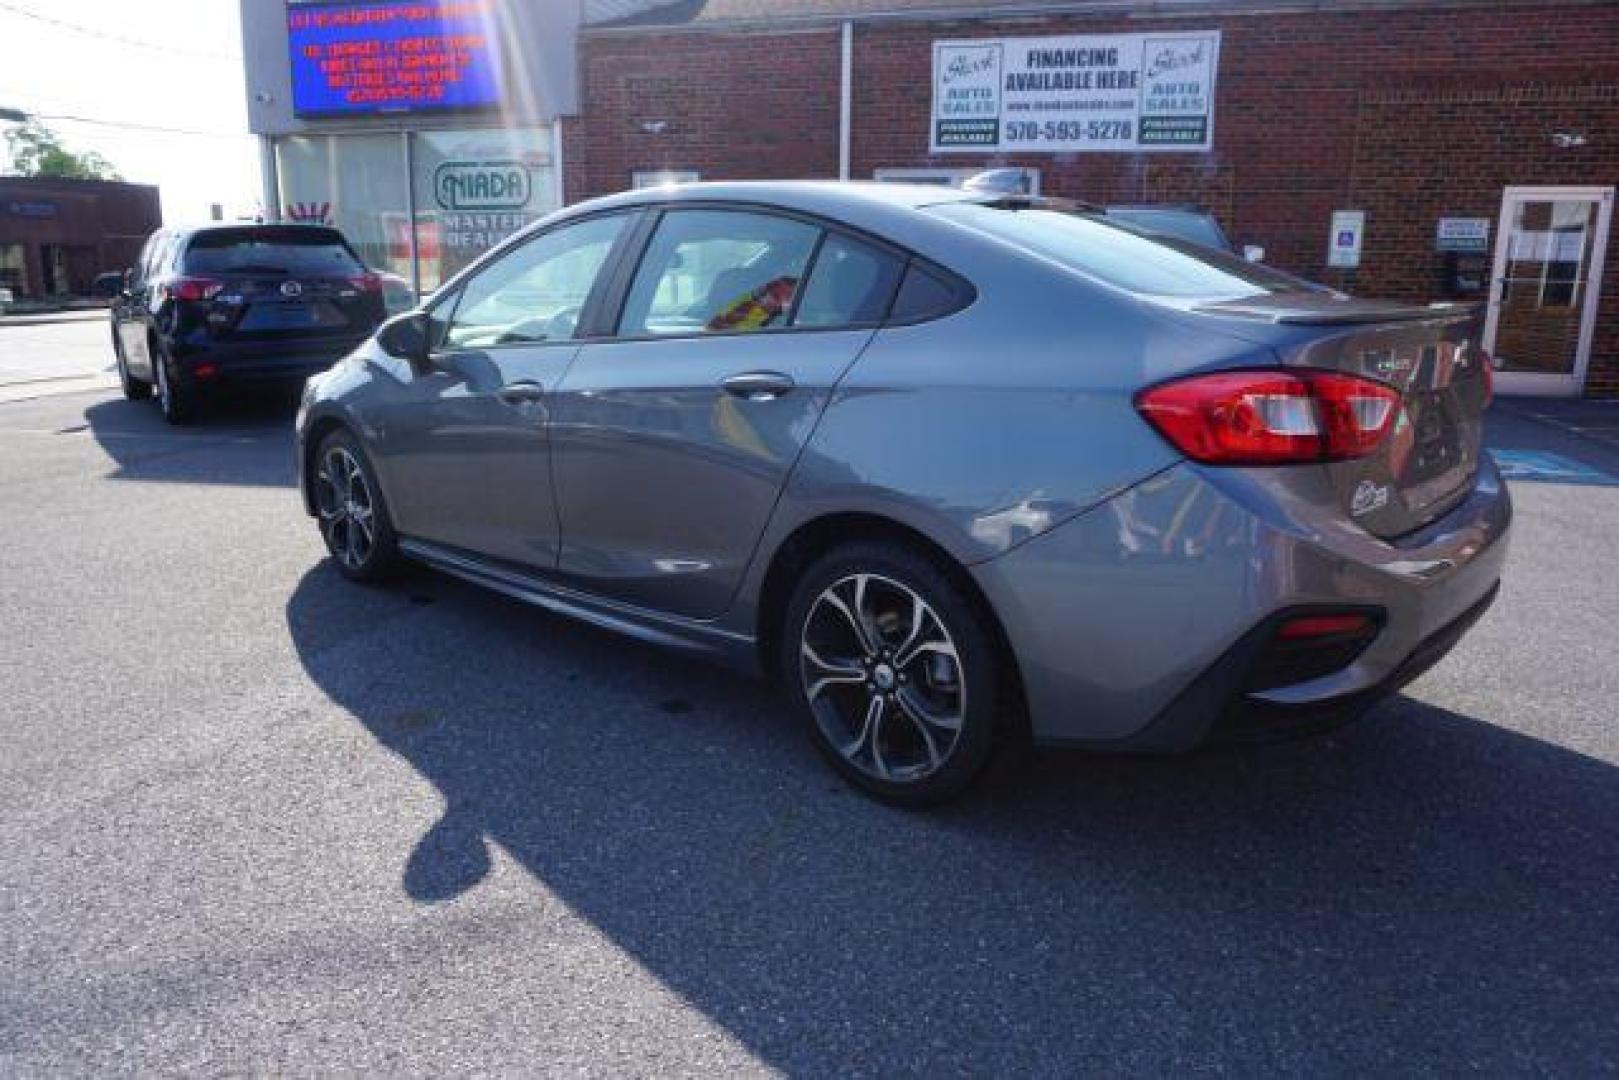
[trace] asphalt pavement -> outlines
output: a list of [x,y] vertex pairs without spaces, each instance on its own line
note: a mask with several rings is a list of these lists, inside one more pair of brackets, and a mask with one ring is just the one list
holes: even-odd
[[[1453,656],[1362,724],[1327,738],[1167,760],[1043,754],[1002,759],[977,795],[940,813],[899,813],[852,794],[820,764],[770,689],[423,572],[381,589],[346,584],[330,567],[292,486],[289,407],[261,401],[185,430],[164,428],[154,408],[99,391],[0,403],[0,1073],[455,1071],[639,1074],[1399,1073],[1610,1073],[1619,1068],[1619,565],[1619,451],[1536,404],[1498,408],[1491,439],[1529,464],[1513,488],[1520,519],[1501,602]],[[0,364],[14,362],[10,333],[0,329]]]

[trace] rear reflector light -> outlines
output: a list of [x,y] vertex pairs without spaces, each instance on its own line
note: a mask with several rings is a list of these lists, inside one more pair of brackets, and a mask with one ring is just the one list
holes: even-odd
[[179,278],[164,287],[165,294],[174,299],[185,301],[196,301],[211,300],[224,289],[224,282],[203,278]]
[[195,366],[192,370],[193,376],[199,379],[207,379],[212,377],[217,374],[218,368],[216,364],[207,362]]
[[1137,409],[1179,451],[1197,462],[1219,465],[1274,465],[1355,459],[1372,453],[1392,427],[1402,399],[1394,387],[1342,373],[1314,371],[1288,372],[1260,370],[1212,373],[1174,381],[1144,390],[1136,398]]
[[1318,609],[1287,616],[1275,628],[1269,641],[1254,663],[1245,682],[1245,689],[1254,692],[1301,684],[1339,672],[1359,658],[1375,639],[1382,624],[1382,613],[1374,611],[1351,611]]
[[1324,614],[1295,617],[1282,624],[1276,635],[1279,640],[1302,641],[1333,637],[1363,635],[1374,628],[1373,620],[1369,616],[1360,614]]

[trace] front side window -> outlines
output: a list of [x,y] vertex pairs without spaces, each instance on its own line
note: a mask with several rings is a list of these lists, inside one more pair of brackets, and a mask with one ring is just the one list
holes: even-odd
[[631,286],[620,323],[620,334],[627,336],[750,332],[786,326],[820,230],[813,225],[769,214],[726,210],[678,210],[667,213],[660,223]]
[[1228,300],[1280,292],[1295,292],[1304,287],[1296,279],[1199,245],[1164,236],[1150,236],[1091,214],[1041,204],[1012,206],[957,202],[928,207],[937,215],[1010,244],[1041,255],[1108,284],[1141,295],[1187,299]]
[[591,219],[554,229],[505,253],[463,285],[444,339],[450,348],[478,348],[490,346],[568,340],[577,336],[581,314],[595,282],[626,222],[626,215],[618,214]]

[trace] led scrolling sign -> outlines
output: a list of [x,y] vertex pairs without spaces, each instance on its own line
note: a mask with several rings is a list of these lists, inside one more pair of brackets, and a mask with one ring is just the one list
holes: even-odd
[[295,114],[301,117],[357,115],[391,112],[470,110],[498,107],[502,98],[503,66],[496,26],[495,0],[417,0],[413,2],[302,4],[288,6],[288,37]]

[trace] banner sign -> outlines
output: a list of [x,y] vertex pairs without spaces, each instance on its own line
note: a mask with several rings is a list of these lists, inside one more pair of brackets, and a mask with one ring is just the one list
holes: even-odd
[[934,42],[930,152],[1073,152],[1210,151],[1213,144],[1214,99],[1221,36],[1219,30],[1173,33],[950,40]]
[[300,117],[430,110],[490,108],[501,104],[502,70],[499,41],[494,26],[493,0],[416,0],[398,3],[301,4],[287,8],[294,111]]

